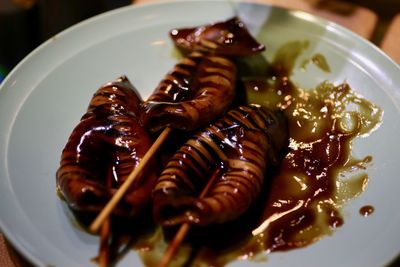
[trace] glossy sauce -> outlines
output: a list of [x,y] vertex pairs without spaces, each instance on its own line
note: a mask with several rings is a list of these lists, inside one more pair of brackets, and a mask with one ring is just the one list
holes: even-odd
[[[333,232],[334,229],[344,224],[344,219],[341,213],[341,207],[348,201],[356,197],[364,191],[368,182],[368,176],[366,170],[373,158],[369,155],[359,159],[354,158],[352,154],[352,142],[355,137],[366,136],[380,124],[382,117],[382,110],[370,102],[354,93],[348,84],[344,83],[336,86],[327,82],[312,90],[306,90],[296,87],[288,78],[293,66],[293,62],[288,62],[288,58],[278,54],[272,64],[271,77],[262,81],[258,80],[253,80],[246,82],[248,101],[252,102],[259,101],[261,105],[274,106],[284,111],[289,121],[289,129],[290,139],[289,150],[283,161],[280,169],[271,182],[261,222],[252,232],[254,241],[249,243],[261,244],[258,249],[271,252],[291,249],[306,246]],[[290,43],[277,52],[283,53],[292,46],[299,46],[295,43]],[[321,65],[325,71],[330,70],[326,62]],[[274,99],[273,103],[263,101],[266,99]]]
[[[356,94],[347,83],[336,85],[326,82],[313,89],[305,90],[294,85],[290,79],[297,58],[308,46],[308,42],[297,41],[283,45],[265,71],[256,70],[257,75],[250,75],[243,80],[246,101],[283,111],[288,119],[290,140],[288,148],[279,168],[268,173],[264,190],[254,207],[243,216],[234,222],[205,229],[192,229],[187,242],[183,247],[172,266],[182,266],[182,262],[189,262],[189,266],[222,266],[239,259],[249,259],[253,261],[267,261],[266,252],[291,250],[309,245],[334,232],[335,228],[342,226],[346,222],[340,210],[348,201],[358,196],[366,189],[369,177],[366,171],[373,159],[371,155],[366,155],[362,158],[355,158],[352,153],[352,143],[355,137],[365,137],[379,126],[382,119],[383,111],[372,103]],[[140,253],[146,266],[154,266],[162,256],[165,246],[162,234],[157,235],[144,246],[153,248]],[[330,71],[329,65],[321,54],[312,61],[326,71]],[[365,206],[360,209],[360,214],[367,216],[373,212],[373,206]]]
[[371,215],[374,211],[374,207],[370,205],[366,205],[366,206],[361,207],[359,211],[362,216],[366,217]]

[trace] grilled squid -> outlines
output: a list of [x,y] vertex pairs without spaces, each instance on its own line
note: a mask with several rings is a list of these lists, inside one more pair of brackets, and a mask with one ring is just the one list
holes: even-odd
[[142,124],[151,131],[155,132],[166,127],[170,127],[188,131],[204,126],[212,120],[226,112],[235,98],[236,68],[233,58],[237,56],[251,55],[264,51],[264,46],[258,43],[250,34],[239,19],[234,18],[227,21],[194,28],[172,30],[170,34],[176,46],[190,53],[180,61],[174,67],[163,79],[149,98],[142,104],[141,119]]
[[235,96],[236,68],[232,61],[223,57],[206,55],[199,52],[193,52],[182,60],[165,77],[158,86],[155,91],[142,106],[141,120],[144,126],[154,132],[164,128],[168,126],[188,131],[204,125],[224,112],[232,102]]
[[[287,142],[287,131],[285,119],[280,113],[274,113],[258,106],[250,105],[239,107],[230,111],[224,116],[187,141],[169,161],[159,178],[153,193],[153,211],[155,219],[164,226],[170,226],[184,223],[188,223],[202,226],[217,223],[223,223],[236,219],[241,215],[254,203],[262,188],[267,167],[278,161],[278,154]],[[211,187],[203,198],[198,197],[206,185]],[[208,185],[210,178],[217,174],[212,185]]]
[[[123,76],[115,81],[107,84],[100,88],[94,95],[85,114],[72,132],[62,153],[60,165],[56,175],[57,190],[72,210],[96,213],[100,211],[109,200],[117,189],[126,179],[130,173],[138,164],[152,143],[147,133],[138,121],[137,115],[142,101],[127,78]],[[157,179],[154,166],[154,162],[150,162],[148,168],[134,182],[113,213],[122,216],[133,216],[142,210],[150,202],[150,195]]]

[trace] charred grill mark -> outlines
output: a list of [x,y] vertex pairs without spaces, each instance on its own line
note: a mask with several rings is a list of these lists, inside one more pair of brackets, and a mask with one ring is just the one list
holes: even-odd
[[[258,124],[254,117],[256,117],[259,115],[257,114],[252,114],[252,110],[250,109],[244,109],[242,110],[238,110],[238,113],[243,116],[246,116],[246,122],[251,126],[248,127],[262,129],[264,128],[264,126],[263,124]],[[250,114],[252,115],[245,115],[247,114],[251,113]]]
[[222,67],[222,66],[226,66],[225,67],[230,65],[231,63],[231,61],[227,58],[219,56],[209,56],[207,59],[212,62]]
[[196,157],[191,155],[193,154],[188,151],[187,152],[184,148],[177,152],[177,156],[186,159],[188,159],[188,167],[193,173],[195,175],[198,177],[204,177],[205,173],[204,167],[200,165],[196,159]]
[[180,165],[174,166],[175,164],[172,162],[167,168],[165,172],[162,173],[160,177],[158,183],[157,187],[158,186],[163,188],[163,190],[174,188],[179,189],[186,189],[184,188],[190,189],[191,192],[197,192],[197,189],[189,177],[185,172],[186,170],[179,166]]
[[182,60],[174,66],[172,70],[168,73],[160,83],[152,95],[148,99],[147,101],[166,102],[170,102],[177,103],[181,101],[185,98],[189,96],[190,90],[190,85],[197,70],[197,66],[201,60],[201,54],[197,53],[193,53]]
[[221,76],[227,79],[228,80],[230,79],[232,75],[230,71],[229,70],[230,63],[226,62],[225,64],[217,66],[211,66],[205,69],[205,70],[209,75],[213,75],[212,74]]
[[243,192],[243,191],[247,192],[251,192],[253,189],[253,182],[250,178],[250,177],[245,176],[240,173],[235,173],[235,171],[231,171],[233,172],[229,174],[229,181],[224,181],[224,183],[232,184],[236,185],[233,187],[237,188],[241,188],[244,190],[238,190],[238,192]]
[[201,157],[205,161],[210,165],[213,163],[216,158],[218,158],[218,154],[204,141],[199,138],[195,138],[187,141],[186,145],[190,146],[193,150],[197,152]]
[[212,135],[211,131],[206,131],[206,134],[198,136],[201,141],[203,141],[203,145],[206,147],[209,152],[212,152],[212,154],[217,155],[212,159],[215,161],[219,159],[223,161],[224,161],[228,158],[227,157],[223,151],[220,146],[221,145],[219,142],[215,143],[215,139],[216,141],[217,139],[211,137]]
[[198,144],[193,145],[187,144],[185,144],[181,147],[184,148],[186,147],[187,151],[188,151],[193,153],[193,156],[203,168],[204,169],[206,169],[212,162],[208,159],[209,153],[207,156],[203,154],[208,152],[206,151],[200,147],[198,147]]
[[[166,189],[162,183],[157,184],[154,191],[154,207],[153,211],[156,219],[164,225],[173,225],[187,222],[202,225],[206,225],[210,223],[221,223],[237,218],[254,202],[263,186],[269,153],[278,153],[270,144],[267,126],[263,121],[269,119],[275,131],[279,131],[282,135],[286,134],[285,123],[274,117],[269,118],[270,113],[264,113],[261,108],[244,106],[230,111],[223,117],[189,140],[172,158],[173,165],[168,164],[161,175],[162,179],[168,179],[168,188],[173,188],[176,193],[173,199],[169,199],[164,193]],[[185,194],[179,194],[180,190],[179,185],[197,189],[191,192],[201,192],[213,172],[223,166],[218,178],[207,195],[203,198],[197,198],[196,194],[189,195]],[[181,168],[190,171],[180,172],[175,176],[176,169],[170,167],[176,164],[180,164]]]

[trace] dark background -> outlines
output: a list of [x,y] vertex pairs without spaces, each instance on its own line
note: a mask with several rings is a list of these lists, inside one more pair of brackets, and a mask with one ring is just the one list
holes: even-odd
[[31,4],[20,4],[13,0],[0,0],[0,83],[13,67],[35,48],[45,41],[61,31],[83,20],[101,13],[120,7],[131,4],[132,0],[45,0],[31,1]]
[[[0,0],[0,83],[7,73],[20,61],[35,48],[45,41],[61,31],[83,20],[98,14],[120,7],[127,5],[132,4],[133,0]],[[379,22],[373,37],[371,41],[379,45],[389,23],[396,13],[400,13],[400,0],[343,0],[345,1],[368,8],[374,12],[379,16]],[[314,0],[322,2],[331,0]]]

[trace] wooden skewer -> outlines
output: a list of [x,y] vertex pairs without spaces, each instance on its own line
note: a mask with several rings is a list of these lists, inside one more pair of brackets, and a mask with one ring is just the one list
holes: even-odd
[[[109,216],[108,216],[104,222],[101,228],[100,238],[99,255],[99,262],[98,262],[100,267],[106,267],[109,265],[110,259],[110,246],[111,224],[111,220]],[[110,188],[111,188],[113,181],[113,177],[112,168],[109,168],[108,171],[106,181],[106,186]]]
[[92,233],[96,233],[105,220],[109,215],[124,195],[137,176],[141,173],[143,169],[147,164],[147,163],[156,152],[161,145],[169,135],[172,129],[170,127],[166,127],[161,133],[153,144],[149,149],[142,159],[138,165],[130,174],[127,179],[116,192],[100,213],[98,215],[92,223],[89,228]]
[[[171,261],[173,256],[175,255],[180,246],[187,234],[190,228],[190,224],[189,223],[186,223],[182,224],[178,231],[175,235],[174,238],[169,245],[165,253],[158,266],[159,267],[167,267]],[[210,191],[211,188],[218,176],[221,170],[219,167],[213,174],[213,175],[208,182],[206,186],[202,191],[199,197],[204,198],[206,194]]]
[[109,245],[110,231],[110,218],[108,217],[104,222],[102,225],[101,230],[100,242],[99,253],[99,266],[102,267],[106,267],[109,265],[110,259],[110,249]]

